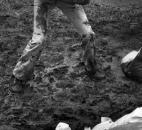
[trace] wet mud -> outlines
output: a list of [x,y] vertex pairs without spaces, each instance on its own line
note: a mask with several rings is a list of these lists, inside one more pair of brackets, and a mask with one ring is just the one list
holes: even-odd
[[54,130],[57,124],[62,121],[70,124],[71,128],[74,130],[82,130],[86,126],[92,127],[100,122],[100,116],[106,116],[110,117],[114,120],[142,105],[142,84],[134,82],[126,78],[122,72],[120,66],[120,64],[122,57],[132,50],[138,50],[142,45],[142,9],[133,7],[126,9],[122,9],[114,7],[101,5],[93,3],[85,8],[87,14],[91,25],[97,36],[96,44],[97,52],[97,59],[99,67],[106,77],[98,81],[96,78],[90,79],[85,71],[83,66],[80,64],[82,51],[80,44],[81,44],[80,38],[76,31],[64,15],[58,9],[54,9],[51,13],[48,30],[47,38],[44,49],[38,62],[35,68],[33,79],[27,82],[22,93],[18,94],[12,93],[9,91],[11,86],[11,78],[12,70],[24,48],[32,35],[32,24],[33,17],[32,2],[15,1],[14,4],[3,3],[3,8],[0,9],[0,89],[1,87],[0,96],[0,130],[6,129],[7,130],[11,129],[24,130]]

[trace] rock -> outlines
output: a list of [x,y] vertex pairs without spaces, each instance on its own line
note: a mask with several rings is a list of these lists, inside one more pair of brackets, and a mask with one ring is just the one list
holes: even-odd
[[131,52],[127,54],[123,59],[122,57],[121,65],[122,63],[126,63],[130,62],[137,56],[138,52],[139,51],[131,51]]
[[94,127],[92,130],[108,130],[113,123],[111,119],[110,120],[104,121]]
[[101,122],[110,121],[112,121],[112,119],[108,117],[101,117]]
[[91,130],[91,128],[89,127],[85,127],[84,130]]
[[138,51],[133,51],[129,53],[122,59],[121,66],[123,72],[126,76],[127,77],[133,80],[140,82],[142,82],[142,64],[141,66],[142,60],[142,48]]
[[57,126],[55,130],[71,130],[71,129],[68,124],[61,122],[57,125]]

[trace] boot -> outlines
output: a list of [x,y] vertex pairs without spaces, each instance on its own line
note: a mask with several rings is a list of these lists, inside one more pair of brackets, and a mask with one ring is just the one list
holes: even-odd
[[26,83],[26,82],[15,78],[13,74],[11,77],[10,86],[11,84],[10,89],[10,91],[14,93],[21,93],[23,90]]
[[85,69],[89,77],[94,78],[98,80],[101,80],[105,78],[105,74],[98,69],[96,60],[95,56],[96,58],[96,51],[95,42],[89,42],[85,45],[87,46],[84,46],[83,60],[84,66],[85,64]]

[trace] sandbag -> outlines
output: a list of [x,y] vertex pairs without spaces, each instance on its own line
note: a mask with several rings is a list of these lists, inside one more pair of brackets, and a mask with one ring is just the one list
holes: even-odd
[[142,107],[135,109],[133,112],[124,116],[112,124],[109,130],[142,130]]
[[123,72],[126,76],[127,77],[133,80],[140,82],[142,82],[142,49],[138,50],[140,51],[133,51],[129,53],[122,59],[121,63],[121,67]]
[[108,119],[110,120],[103,121],[99,124],[94,127],[93,130],[142,130],[142,107],[135,109],[134,111],[129,114],[126,115],[122,117],[116,121],[114,123],[109,117]]
[[71,129],[67,123],[61,122],[56,126],[56,129],[54,130],[71,130]]

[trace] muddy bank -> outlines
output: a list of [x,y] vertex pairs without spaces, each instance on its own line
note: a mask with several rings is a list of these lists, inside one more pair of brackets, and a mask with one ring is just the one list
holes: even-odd
[[[86,7],[86,11],[92,26],[97,35],[97,41],[96,45],[97,49],[97,60],[101,70],[104,72],[105,76],[104,80],[89,79],[85,71],[83,66],[79,65],[81,54],[80,40],[76,31],[64,15],[56,9],[52,11],[49,23],[48,34],[45,47],[35,69],[34,75],[35,75],[34,79],[28,82],[23,93],[19,94],[14,94],[9,91],[11,86],[10,81],[11,73],[14,66],[23,49],[31,37],[32,31],[32,18],[33,16],[31,2],[23,2],[25,3],[15,1],[15,4],[9,4],[8,10],[4,8],[0,13],[0,85],[1,89],[0,94],[0,125],[9,125],[18,129],[19,130],[39,130],[54,129],[57,124],[61,121],[68,123],[73,130],[80,130],[84,128],[84,126],[90,126],[92,127],[99,122],[101,116],[109,116],[114,120],[142,105],[141,98],[142,100],[142,91],[141,84],[131,81],[124,76],[120,68],[120,61],[123,56],[133,49],[139,49],[142,45],[142,34],[141,30],[142,20],[141,13],[142,15],[142,10],[136,8],[123,10],[113,7],[95,5],[95,3]],[[2,4],[6,5],[6,1]]]

